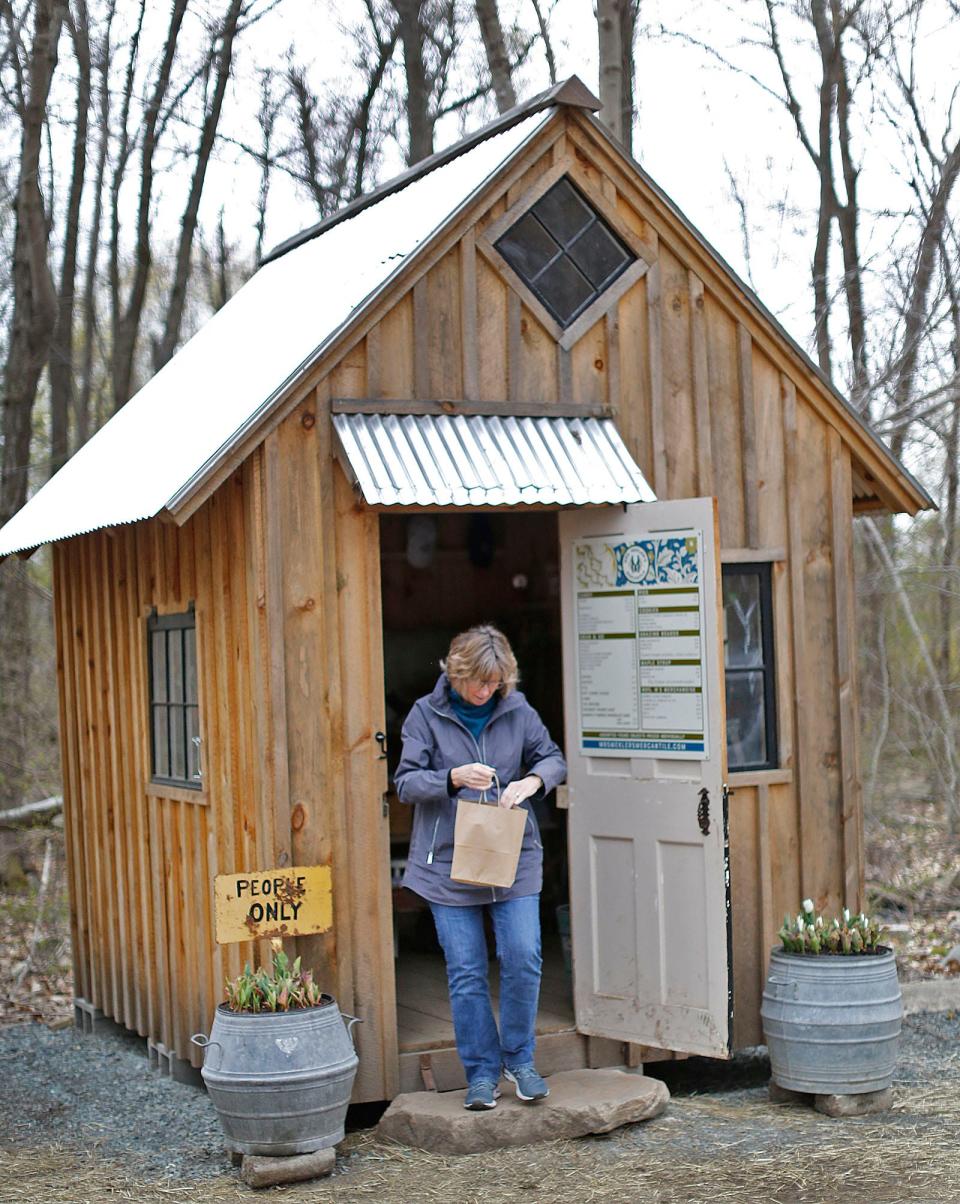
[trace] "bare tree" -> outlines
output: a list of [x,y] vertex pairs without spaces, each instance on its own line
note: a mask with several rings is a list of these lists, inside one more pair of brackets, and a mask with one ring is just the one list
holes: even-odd
[[[50,90],[58,60],[58,44],[66,10],[63,0],[36,0],[29,43],[18,34],[10,47],[16,103],[21,126],[12,273],[12,304],[11,325],[3,383],[2,433],[3,445],[0,478],[0,526],[26,502],[33,416],[40,379],[49,357],[57,321],[57,296],[49,264],[50,213],[40,184],[40,166]],[[29,688],[30,661],[28,584],[21,566],[14,563],[0,571],[0,808],[21,801],[26,755],[25,713],[22,705]],[[12,11],[6,14],[13,28]]]
[[511,65],[507,49],[496,0],[475,0],[476,14],[498,109],[501,114],[516,105],[516,96],[513,85]]
[[76,448],[83,445],[97,425],[93,412],[94,378],[94,351],[99,332],[98,268],[101,245],[104,188],[110,139],[110,71],[112,56],[111,36],[117,0],[110,0],[96,46],[94,60],[97,77],[97,143],[93,185],[93,207],[88,231],[81,306],[83,316],[80,352],[76,375],[74,439]]
[[628,153],[632,153],[632,134],[635,110],[634,97],[634,42],[640,0],[597,0],[597,14],[599,41],[599,68],[601,116],[613,135],[621,142]]
[[398,33],[403,56],[406,85],[405,104],[408,134],[407,163],[413,164],[433,153],[433,134],[436,117],[431,111],[431,87],[427,57],[431,32],[428,27],[425,0],[391,0],[398,18]]
[[132,148],[131,136],[128,130],[129,110],[132,99],[140,36],[145,12],[145,0],[141,0],[138,25],[131,46],[121,112],[120,147],[113,177],[110,256],[111,266],[112,381],[113,407],[118,411],[133,393],[134,363],[152,261],[150,234],[156,153],[160,123],[177,53],[177,44],[189,0],[173,0],[168,27],[144,114],[140,145],[139,192],[132,279],[125,299],[121,283],[121,227],[120,196],[126,162]]
[[549,80],[551,85],[555,85],[557,81],[557,74],[556,59],[549,24],[549,13],[545,11],[541,0],[531,0],[537,21],[537,26],[548,69]]
[[92,72],[89,32],[89,17],[85,0],[74,0],[73,10],[67,13],[76,69],[76,114],[73,135],[72,169],[63,232],[57,323],[49,362],[51,433],[50,476],[59,470],[69,456],[69,425],[74,406],[74,353],[75,293],[80,235],[80,213],[86,174]]
[[213,33],[210,59],[213,64],[213,84],[203,117],[199,141],[193,159],[193,170],[178,242],[174,277],[167,301],[162,334],[153,344],[154,369],[159,370],[171,357],[179,338],[186,300],[192,250],[205,178],[221,115],[225,93],[230,76],[234,43],[242,10],[242,0],[231,0],[222,21]]
[[277,97],[275,88],[276,76],[271,69],[263,69],[261,73],[260,107],[258,125],[261,135],[261,141],[257,160],[260,170],[260,181],[257,203],[256,242],[253,263],[258,267],[263,257],[267,210],[273,163],[274,134],[282,103]]
[[[804,8],[804,17],[813,27],[819,59],[819,89],[814,120],[809,120],[800,102],[779,29],[783,0],[765,0],[770,46],[775,56],[783,85],[783,102],[791,115],[801,144],[819,175],[819,202],[813,264],[814,323],[820,368],[829,376],[833,374],[833,349],[830,326],[831,308],[830,255],[835,223],[838,229],[844,267],[843,287],[846,298],[852,368],[850,388],[852,402],[863,408],[869,395],[863,278],[859,244],[858,166],[854,160],[852,116],[855,86],[851,78],[862,80],[869,74],[869,64],[877,47],[870,41],[870,30],[856,23],[863,13],[864,0],[811,0]],[[847,49],[849,41],[859,35],[866,46],[866,70],[852,78]]]

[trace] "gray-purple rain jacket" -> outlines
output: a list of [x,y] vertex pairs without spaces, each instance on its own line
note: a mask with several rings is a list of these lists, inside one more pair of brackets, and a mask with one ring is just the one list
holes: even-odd
[[[463,764],[479,762],[495,768],[502,788],[532,772],[538,775],[544,784],[536,799],[566,780],[566,762],[533,706],[516,690],[499,699],[478,741],[456,716],[451,704],[449,679],[442,673],[432,693],[417,700],[403,725],[401,759],[395,775],[395,786],[401,802],[416,805],[403,884],[430,902],[462,906],[508,900],[539,893],[542,886],[542,845],[538,826],[528,798],[521,806],[529,815],[514,885],[509,888],[480,887],[450,881],[457,797],[477,799],[476,789],[448,794],[448,770]],[[495,798],[495,786],[488,797]]]

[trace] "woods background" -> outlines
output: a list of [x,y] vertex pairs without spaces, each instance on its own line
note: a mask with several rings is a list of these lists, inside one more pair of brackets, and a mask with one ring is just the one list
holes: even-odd
[[[860,518],[857,525],[864,780],[868,811],[900,806],[910,799],[935,806],[940,826],[960,829],[958,458],[960,435],[960,252],[956,179],[960,170],[960,2],[952,0],[598,0],[596,11],[570,0],[359,0],[338,9],[283,0],[0,0],[0,369],[2,373],[1,524],[248,278],[270,246],[532,94],[576,71],[602,96],[602,119],[669,192],[671,183],[646,157],[647,148],[670,143],[679,106],[700,104],[722,140],[721,168],[706,159],[697,186],[735,220],[723,237],[702,229],[939,502],[940,510],[911,523]],[[59,793],[55,659],[47,550],[0,563],[0,811]],[[655,66],[668,58],[674,74],[667,89]]]

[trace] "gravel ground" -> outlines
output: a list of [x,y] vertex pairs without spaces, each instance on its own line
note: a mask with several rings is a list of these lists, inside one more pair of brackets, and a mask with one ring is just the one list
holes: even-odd
[[[834,1121],[798,1105],[772,1105],[767,1098],[768,1063],[762,1049],[739,1056],[730,1064],[697,1060],[664,1066],[673,1101],[662,1117],[606,1136],[455,1160],[380,1143],[370,1131],[355,1130],[341,1147],[333,1179],[278,1191],[287,1200],[397,1201],[434,1200],[637,1201],[849,1202],[960,1200],[960,1015],[943,1011],[906,1017],[896,1081],[896,1107],[884,1116]],[[36,1023],[0,1029],[0,1202],[76,1204],[112,1199],[214,1202],[249,1198],[225,1156],[216,1116],[204,1092],[150,1071],[142,1039],[82,1035],[71,1029],[55,1031]]]

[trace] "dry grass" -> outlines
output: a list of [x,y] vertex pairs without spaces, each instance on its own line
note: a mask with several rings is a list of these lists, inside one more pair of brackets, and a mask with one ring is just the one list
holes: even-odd
[[[960,1201],[960,1054],[947,1052],[939,1060],[934,1082],[898,1088],[894,1112],[881,1117],[835,1122],[803,1107],[770,1104],[760,1089],[675,1098],[663,1118],[606,1136],[463,1157],[444,1156],[383,1143],[370,1132],[351,1134],[338,1150],[337,1172],[331,1179],[258,1193],[243,1186],[234,1173],[207,1180],[143,1180],[132,1166],[109,1160],[97,1149],[78,1150],[54,1143],[0,1150],[0,1204],[99,1204],[108,1200],[204,1204],[277,1197],[289,1202],[481,1204],[523,1200],[564,1204],[616,1201],[658,1204],[868,1204]],[[927,807],[914,807],[916,814],[885,816],[867,829],[874,889],[896,888],[918,904],[901,939],[901,964],[926,974],[940,943],[960,938],[950,867],[957,864],[958,844],[942,836],[942,817]],[[36,963],[17,990],[12,989],[12,972],[24,957],[35,919],[31,892],[0,898],[0,1019],[35,1016],[47,1019],[70,1013],[69,968],[65,965],[66,913],[62,896],[50,901]],[[47,833],[27,836],[36,861]],[[935,940],[922,925],[939,925]]]
[[[60,1147],[0,1152],[0,1198],[31,1204],[93,1204],[116,1200],[210,1204],[268,1196],[290,1201],[383,1202],[490,1204],[524,1199],[562,1204],[588,1204],[592,1201],[635,1201],[725,1204],[872,1204],[887,1201],[960,1201],[960,1105],[955,1078],[949,1074],[938,1087],[899,1090],[894,1111],[886,1116],[854,1121],[832,1121],[802,1106],[771,1104],[759,1093],[735,1099],[695,1096],[674,1101],[663,1119],[604,1137],[554,1143],[475,1156],[444,1156],[381,1142],[370,1132],[350,1135],[340,1148],[337,1172],[331,1179],[253,1194],[232,1175],[194,1183],[182,1180],[145,1183],[93,1152],[81,1154]],[[5,1196],[3,1185],[16,1185],[15,1195]]]

